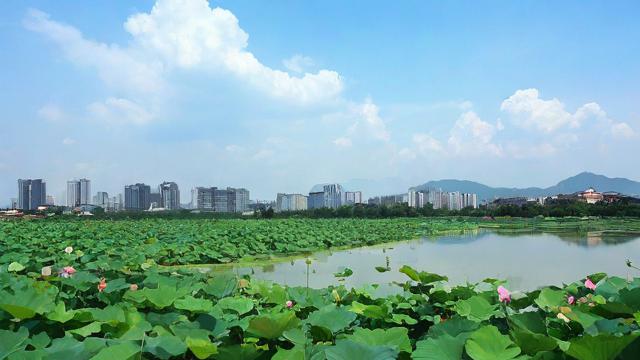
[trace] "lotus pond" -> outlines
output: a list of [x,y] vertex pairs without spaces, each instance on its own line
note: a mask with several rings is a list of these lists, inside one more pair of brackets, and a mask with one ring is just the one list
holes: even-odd
[[[476,280],[467,259],[459,259],[460,266],[467,266],[468,278],[448,277],[418,270],[438,266],[434,261],[417,267],[402,266],[393,251],[397,244],[384,247],[390,263],[372,261],[366,269],[341,268],[332,271],[333,283],[319,288],[265,281],[240,272],[212,271],[203,273],[179,264],[225,263],[235,260],[254,261],[269,257],[298,254],[326,247],[348,247],[386,243],[392,240],[423,238],[424,243],[438,244],[444,234],[455,243],[442,246],[468,246],[485,240],[453,235],[474,230],[481,237],[487,227],[495,237],[507,228],[509,239],[522,239],[539,230],[574,229],[579,235],[592,230],[632,235],[638,223],[627,220],[577,220],[551,222],[510,220],[489,223],[463,219],[397,219],[383,220],[186,221],[0,221],[0,359],[209,359],[477,359],[640,359],[640,278],[637,270],[629,266],[629,277],[586,272],[567,281],[553,285],[519,292],[511,283],[492,278]],[[393,274],[397,291],[392,294],[381,294],[376,284]],[[371,283],[352,285],[349,281],[365,271],[371,274]],[[637,242],[624,240],[622,244],[588,248],[614,248]],[[574,248],[584,248],[581,236],[576,237]],[[610,241],[606,233],[600,232],[602,244]],[[310,268],[321,260],[311,259]]]

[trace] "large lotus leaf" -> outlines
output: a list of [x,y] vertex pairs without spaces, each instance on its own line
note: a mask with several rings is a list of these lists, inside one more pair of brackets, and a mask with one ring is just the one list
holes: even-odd
[[622,289],[619,293],[620,301],[628,306],[634,311],[640,311],[640,288],[635,288],[631,290],[627,289]]
[[564,292],[560,290],[556,290],[548,288],[544,288],[540,293],[538,297],[535,302],[541,309],[548,310],[556,308],[560,306],[567,305],[567,300],[566,296]]
[[303,329],[297,328],[293,328],[283,332],[283,337],[295,345],[300,345],[302,346],[306,344],[306,333]]
[[334,301],[328,297],[326,290],[306,288],[304,287],[290,287],[286,289],[290,299],[294,301],[295,303],[301,307],[314,307],[319,309],[326,305],[330,304]]
[[253,300],[243,297],[227,297],[219,300],[216,306],[223,310],[232,310],[241,315],[247,313],[253,309],[254,305]]
[[259,295],[266,303],[271,304],[279,304],[284,305],[288,299],[286,290],[278,284],[274,284],[269,282],[255,280],[251,282],[251,286],[248,290],[248,293],[254,295]]
[[591,326],[589,328],[585,329],[585,333],[590,335],[595,336],[599,334],[605,334],[622,335],[630,332],[631,328],[624,319],[602,319],[597,321]]
[[457,337],[461,334],[468,334],[464,337],[465,341],[469,334],[474,331],[479,327],[479,323],[475,321],[470,320],[457,316],[455,316],[443,322],[441,322],[430,327],[428,333],[430,337],[438,337],[444,335],[448,335],[452,337]]
[[388,316],[387,309],[377,305],[368,305],[362,304],[356,301],[351,303],[349,310],[359,315],[373,319],[382,319]]
[[25,266],[17,262],[13,262],[8,266],[7,270],[10,272],[20,272],[25,269]]
[[385,307],[384,310],[381,306],[375,305],[367,305],[360,303],[356,301],[353,301],[349,310],[357,314],[362,315],[368,318],[375,319],[381,319],[386,317],[389,315]]
[[257,349],[257,347],[253,344],[240,344],[242,345],[221,346],[218,350],[218,354],[214,356],[217,359],[224,360],[231,359],[254,360],[261,356],[263,353]]
[[416,349],[412,354],[412,359],[417,360],[458,360],[462,358],[462,353],[464,348],[465,340],[464,336],[453,337],[447,334],[445,334],[435,338],[429,338],[425,340],[418,341],[416,344]]
[[175,308],[189,311],[195,313],[204,313],[209,312],[213,308],[213,304],[210,300],[197,298],[188,295],[180,299],[175,300],[174,305]]
[[599,283],[598,283],[596,288],[594,292],[597,295],[601,295],[608,299],[613,298],[617,298],[620,291],[628,286],[627,280],[619,277],[609,277]]
[[105,340],[101,340],[99,345],[95,342],[89,342],[96,346],[93,348],[94,352],[88,351],[86,344],[88,339],[82,342],[78,341],[69,335],[67,337],[54,339],[49,347],[44,350],[46,359],[58,360],[81,359],[87,359],[99,351],[98,349],[105,346]]
[[59,322],[64,323],[70,320],[75,316],[76,312],[75,310],[66,311],[64,302],[59,302],[52,311],[46,314],[46,317],[50,320]]
[[45,331],[33,336],[29,339],[29,343],[35,348],[38,349],[42,349],[49,345],[51,343],[51,339]]
[[623,336],[618,336],[607,334],[602,334],[595,336],[586,335],[582,337],[571,340],[570,345],[566,353],[571,356],[579,360],[612,360],[619,354],[640,335],[640,334],[636,333]]
[[257,316],[251,319],[249,323],[248,332],[263,338],[269,339],[269,340],[278,338],[282,335],[284,331],[297,327],[300,321],[296,316],[295,312],[290,311],[290,312],[271,314],[265,314]]
[[186,337],[186,344],[189,349],[198,359],[206,359],[212,355],[217,354],[217,346],[211,342],[208,338],[196,338]]
[[555,339],[546,335],[525,330],[517,330],[512,332],[512,334],[516,344],[521,348],[523,353],[533,356],[539,352],[554,350],[558,345]]
[[437,274],[426,272],[418,272],[414,269],[409,266],[405,265],[398,270],[402,273],[406,274],[410,278],[415,281],[419,282],[423,284],[429,284],[438,281],[446,281],[449,279],[445,276],[442,276]]
[[577,322],[581,324],[584,329],[586,329],[593,325],[597,321],[603,319],[603,317],[587,312],[581,310],[574,306],[571,311],[566,313],[565,316],[572,320]]
[[208,281],[207,285],[203,288],[206,293],[220,299],[225,297],[231,295],[237,286],[238,281],[236,275],[232,273],[221,273],[213,276],[213,278]]
[[356,328],[352,335],[347,335],[345,338],[352,341],[368,345],[376,346],[380,345],[394,348],[401,352],[406,352],[411,353],[412,349],[411,343],[408,334],[408,329],[403,327],[393,327],[395,328],[383,329],[376,329],[372,330],[363,328]]
[[539,334],[546,334],[546,326],[544,321],[542,317],[539,312],[535,312],[531,311],[512,315],[507,318],[512,323],[514,327],[534,333]]
[[167,334],[163,334],[156,337],[149,337],[145,338],[144,347],[144,352],[148,352],[161,359],[167,359],[171,357],[184,354],[187,350],[187,345],[179,338],[175,336]]
[[340,341],[334,346],[325,348],[324,353],[327,360],[342,360],[346,359],[353,360],[387,360],[396,359],[398,352],[396,349],[384,346],[372,346],[352,341]]
[[41,291],[29,286],[25,288],[16,290],[14,294],[11,294],[7,292],[0,292],[0,308],[9,313],[16,318],[21,319],[28,319],[33,317],[37,314],[43,314],[54,309],[54,303],[55,295],[50,291]]
[[502,335],[496,327],[489,325],[480,328],[473,333],[471,335],[467,341],[465,347],[467,353],[473,360],[509,360],[514,358],[521,353],[521,349],[506,335]]
[[307,322],[314,326],[319,326],[328,329],[333,333],[335,333],[345,328],[355,320],[357,316],[356,314],[332,304],[333,305],[328,305],[308,315]]
[[291,349],[287,349],[279,348],[276,353],[271,360],[305,360],[305,348],[300,346],[296,346]]
[[102,349],[95,356],[90,359],[92,360],[104,360],[125,359],[129,359],[140,352],[140,345],[134,342],[124,341],[125,342],[120,342]]
[[159,285],[159,287],[155,289],[149,288],[145,288],[134,293],[138,293],[144,296],[154,307],[158,309],[162,309],[171,305],[179,296],[177,289],[173,286],[165,285]]
[[13,353],[18,352],[23,350],[27,344],[29,333],[28,329],[24,327],[20,327],[17,332],[6,330],[0,330],[0,359],[3,359]]
[[78,335],[83,337],[87,337],[92,334],[101,332],[102,322],[93,322],[89,324],[82,327],[70,330],[68,330],[69,333]]
[[125,315],[124,311],[121,306],[115,305],[117,306],[108,306],[102,309],[89,309],[93,320],[107,323],[113,326],[115,326],[120,323],[125,323]]
[[479,322],[490,319],[496,312],[496,306],[491,304],[484,298],[477,295],[465,300],[460,300],[455,304],[455,308],[458,314],[471,320]]

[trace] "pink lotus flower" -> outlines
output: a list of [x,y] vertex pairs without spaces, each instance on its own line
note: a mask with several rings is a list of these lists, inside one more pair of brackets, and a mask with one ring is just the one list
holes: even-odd
[[293,306],[293,302],[291,300],[287,300],[285,304],[287,308],[292,308]]
[[76,271],[72,266],[65,266],[60,272],[60,277],[67,278],[71,277]]
[[596,285],[588,278],[587,278],[584,284],[585,287],[591,290],[595,290],[596,289]]
[[106,289],[107,285],[105,278],[101,278],[100,282],[97,287],[99,292],[105,291],[103,290]]
[[130,287],[130,291],[137,291],[138,289],[138,285],[136,284],[131,284]]
[[569,305],[573,305],[575,302],[575,297],[573,296],[569,296],[567,299],[567,301]]
[[502,286],[497,287],[497,291],[499,295],[499,300],[500,302],[509,303],[511,300],[510,294],[508,290]]

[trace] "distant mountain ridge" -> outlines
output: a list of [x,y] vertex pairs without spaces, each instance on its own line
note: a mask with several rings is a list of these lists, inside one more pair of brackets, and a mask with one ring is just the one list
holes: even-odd
[[489,200],[499,197],[535,197],[574,193],[592,187],[601,192],[613,191],[632,196],[636,196],[640,195],[640,182],[635,181],[624,178],[613,178],[588,172],[583,172],[579,174],[561,181],[556,185],[546,188],[533,187],[521,188],[491,187],[477,182],[464,180],[447,179],[432,181],[413,187],[413,189],[420,190],[425,190],[429,188],[438,188],[444,191],[458,191],[468,193],[477,193],[480,200]]

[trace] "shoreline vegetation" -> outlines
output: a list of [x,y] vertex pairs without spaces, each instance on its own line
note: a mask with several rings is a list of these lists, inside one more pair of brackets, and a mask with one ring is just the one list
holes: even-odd
[[485,230],[506,233],[548,232],[553,233],[576,233],[588,236],[640,236],[640,219],[624,218],[539,218],[528,219],[505,217],[490,219],[463,217],[441,217],[437,218],[347,219],[212,219],[154,219],[113,221],[96,219],[81,219],[54,218],[31,221],[23,220],[0,222],[0,263],[20,262],[27,266],[36,259],[45,259],[45,263],[57,262],[61,248],[71,244],[81,252],[84,262],[99,259],[108,262],[113,254],[118,253],[117,263],[126,268],[136,268],[142,262],[168,266],[203,264],[207,265],[241,263],[296,257],[324,250],[340,250],[431,237]]

